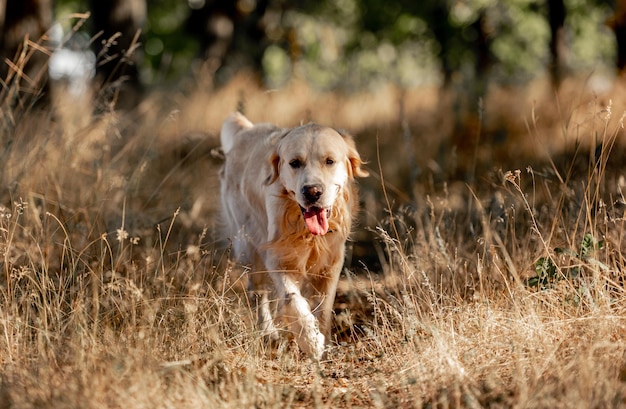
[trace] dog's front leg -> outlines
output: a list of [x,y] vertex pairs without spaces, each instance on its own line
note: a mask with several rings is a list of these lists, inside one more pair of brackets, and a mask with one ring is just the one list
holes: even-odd
[[247,293],[253,310],[256,316],[257,329],[266,340],[271,341],[278,340],[279,336],[271,314],[270,298],[272,282],[266,273],[264,265],[255,249],[247,243],[243,241],[235,242],[235,249],[238,259],[245,263],[254,267],[247,271],[248,283]]
[[269,340],[274,341],[278,339],[278,331],[275,326],[273,320],[270,309],[270,303],[268,294],[269,290],[263,290],[259,291],[248,291],[253,302],[253,310],[255,311],[257,320],[257,327],[261,334]]
[[307,301],[301,294],[300,288],[288,272],[274,271],[270,273],[278,295],[280,304],[280,314],[287,322],[290,330],[293,334],[300,349],[311,356],[314,360],[320,360],[324,351],[325,336],[320,332],[318,321],[312,313],[309,305]]
[[320,331],[329,339],[331,334],[331,326],[333,318],[333,309],[338,282],[343,264],[342,261],[328,269],[328,279],[324,282],[322,286],[317,289],[322,298],[319,302],[319,304],[315,309],[315,314],[318,318]]

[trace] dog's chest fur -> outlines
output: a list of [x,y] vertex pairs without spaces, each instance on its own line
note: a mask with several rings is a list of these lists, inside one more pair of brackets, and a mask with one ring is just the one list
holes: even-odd
[[344,211],[350,207],[349,191],[338,198],[338,202],[331,211],[329,220],[330,230],[326,235],[314,236],[305,227],[299,206],[287,197],[282,202],[283,209],[279,209],[283,215],[278,238],[269,243],[266,248],[274,254],[279,263],[282,270],[304,273],[310,280],[323,280],[327,278],[328,270],[343,262],[344,252],[344,247],[350,231],[351,223],[350,215]]

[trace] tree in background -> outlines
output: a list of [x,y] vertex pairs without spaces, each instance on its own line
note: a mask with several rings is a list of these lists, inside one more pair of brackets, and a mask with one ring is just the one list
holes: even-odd
[[141,92],[139,69],[143,56],[143,50],[141,46],[142,39],[140,35],[146,21],[146,5],[145,0],[90,0],[89,5],[91,13],[91,24],[94,37],[92,43],[93,49],[96,56],[96,74],[100,87],[104,91],[105,103],[112,103],[117,106],[119,101],[126,107],[135,106]]
[[206,73],[212,77],[217,74],[223,80],[231,77],[234,71],[241,69],[248,69],[256,73],[261,73],[263,55],[268,44],[266,29],[263,22],[268,10],[269,0],[243,1],[202,1],[189,1],[190,11],[185,23],[185,28],[200,44],[198,56],[203,61]]
[[[53,12],[53,0],[0,0],[0,78],[2,82],[2,102],[10,102],[29,109],[29,101],[36,101],[45,103],[49,101],[47,66],[49,58],[54,51],[52,38]],[[91,26],[96,33],[93,42],[95,52],[98,57],[97,71],[103,89],[106,89],[107,101],[116,100],[120,89],[129,90],[134,94],[139,88],[139,76],[138,65],[141,61],[141,52],[137,46],[139,42],[137,36],[145,19],[145,0],[122,0],[100,1],[92,0],[90,4],[92,12]],[[76,6],[83,3],[71,2]],[[122,100],[131,101],[127,96]]]
[[622,74],[626,71],[626,0],[615,0],[614,8],[614,12],[607,22],[609,27],[614,31],[616,39],[616,66],[619,73]]
[[[471,101],[485,93],[489,82],[520,83],[543,73],[548,74],[557,85],[566,68],[596,69],[599,59],[608,60],[616,53],[602,27],[610,12],[609,0],[512,0],[505,2],[494,0],[387,0],[299,0],[110,0],[56,0],[56,7],[68,12],[92,10],[92,33],[101,33],[94,43],[96,53],[101,54],[98,69],[102,78],[116,82],[118,73],[135,85],[139,76],[148,84],[161,83],[168,78],[176,80],[200,59],[205,72],[217,73],[217,81],[225,81],[234,72],[243,67],[261,73],[269,86],[279,86],[293,76],[298,76],[319,87],[358,90],[391,81],[403,87],[440,83],[444,89],[454,88],[469,92]],[[30,17],[50,11],[50,0],[7,1],[0,0],[0,6],[9,7],[3,19],[5,28],[16,23],[10,8],[22,7]],[[617,36],[617,66],[624,66],[624,0],[615,0],[611,25]],[[140,50],[146,50],[143,64],[132,60],[142,55],[133,42],[138,28],[143,27]],[[5,56],[10,46],[4,43]]]
[[558,88],[561,82],[565,65],[564,58],[565,50],[566,46],[565,41],[565,32],[566,10],[563,0],[547,0],[548,12],[548,21],[550,29],[550,33],[549,48],[550,54],[549,71],[553,85]]
[[25,108],[29,108],[33,103],[44,100],[47,95],[47,74],[46,69],[49,53],[42,39],[44,35],[49,29],[53,21],[52,14],[51,0],[0,0],[0,101]]

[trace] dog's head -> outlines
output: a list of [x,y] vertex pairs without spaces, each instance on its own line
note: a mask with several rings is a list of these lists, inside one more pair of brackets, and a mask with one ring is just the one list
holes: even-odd
[[340,193],[354,177],[363,177],[369,174],[360,167],[363,163],[356,149],[354,141],[349,135],[341,133],[333,129],[314,124],[310,124],[287,130],[279,140],[274,153],[271,158],[273,173],[270,183],[280,182],[288,193],[300,206],[308,230],[315,235],[327,234],[329,228],[328,217]]

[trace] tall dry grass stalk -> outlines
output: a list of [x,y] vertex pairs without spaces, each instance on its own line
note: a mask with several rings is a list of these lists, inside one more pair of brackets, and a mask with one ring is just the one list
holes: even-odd
[[[624,355],[625,302],[623,283],[624,187],[622,101],[616,98],[612,105],[596,97],[555,111],[545,102],[524,105],[527,116],[509,107],[510,91],[500,90],[487,97],[479,145],[470,146],[469,154],[449,147],[460,142],[442,123],[454,113],[427,91],[396,92],[392,87],[377,95],[318,94],[299,83],[284,90],[265,91],[243,77],[218,90],[154,93],[132,112],[106,112],[93,116],[91,103],[73,103],[59,94],[52,108],[39,114],[32,112],[3,130],[0,154],[0,408],[149,407],[621,407],[626,397]],[[219,159],[211,155],[222,119],[235,107],[243,92],[247,114],[256,121],[274,121],[286,126],[310,119],[353,130],[376,178],[362,184],[363,218],[351,247],[352,261],[342,279],[337,300],[334,339],[323,362],[313,363],[287,340],[276,348],[266,345],[253,327],[242,268],[227,263],[228,249],[216,234]],[[412,135],[416,151],[399,154],[396,146],[406,146],[406,135]],[[406,157],[416,168],[410,179],[406,176]]]

